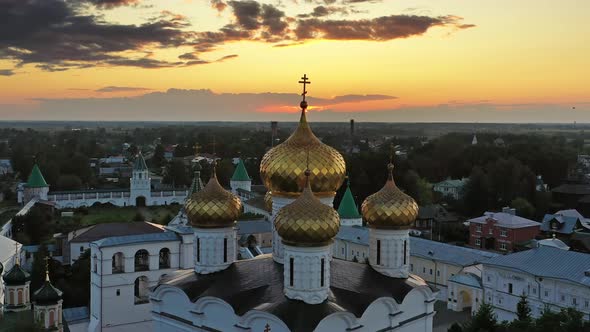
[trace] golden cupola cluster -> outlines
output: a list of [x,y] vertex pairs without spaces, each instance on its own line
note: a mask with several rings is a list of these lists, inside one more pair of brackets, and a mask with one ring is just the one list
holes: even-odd
[[232,227],[236,222],[242,210],[242,204],[239,198],[223,188],[219,183],[216,174],[214,165],[212,175],[208,183],[202,190],[197,192],[190,197],[185,205],[186,214],[192,226],[204,228],[217,228]]
[[340,221],[338,213],[331,207],[324,204],[314,195],[310,182],[311,172],[307,169],[304,173],[305,178],[305,182],[302,194],[296,200],[279,210],[275,219],[275,228],[285,244],[296,246],[319,246],[331,243],[332,239],[337,235],[340,225]]
[[[308,106],[305,100],[305,84],[309,84],[305,75],[300,83],[304,83],[303,100],[300,105],[302,111],[298,126],[294,133],[285,141],[267,152],[262,159],[260,167],[260,173],[266,187],[274,195],[286,197],[296,197],[304,190],[305,177],[304,173],[308,165],[311,172],[311,190],[318,196],[333,196],[344,181],[346,170],[345,160],[338,151],[320,141],[313,133],[307,121],[306,112]],[[309,166],[306,161],[310,160]]]
[[393,178],[393,172],[394,166],[391,162],[388,166],[389,173],[387,182],[381,190],[366,198],[361,207],[363,217],[368,226],[376,228],[399,229],[406,229],[412,226],[418,214],[418,206],[414,199],[400,190],[396,185]]

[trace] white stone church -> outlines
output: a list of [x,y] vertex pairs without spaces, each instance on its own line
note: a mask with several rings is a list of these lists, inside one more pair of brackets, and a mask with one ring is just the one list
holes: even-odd
[[[322,143],[312,132],[306,119],[307,104],[304,99],[299,126],[289,139],[269,151],[262,160],[260,172],[268,190],[273,229],[272,254],[263,254],[251,259],[237,261],[236,222],[243,208],[242,200],[220,185],[214,173],[205,186],[190,196],[179,216],[167,226],[168,232],[105,238],[91,244],[92,271],[90,322],[80,326],[69,326],[71,331],[257,331],[276,332],[299,331],[353,331],[368,332],[392,330],[399,331],[432,331],[436,292],[421,278],[409,273],[409,229],[416,217],[418,208],[414,200],[400,191],[392,180],[393,165],[389,165],[389,177],[383,189],[366,199],[362,206],[362,216],[370,226],[369,264],[332,259],[332,243],[341,225],[340,215],[332,208],[335,192],[343,183],[346,171],[344,159],[336,150]],[[234,192],[247,183],[230,183]],[[200,183],[197,172],[195,180]]]
[[55,203],[55,207],[59,209],[68,208],[76,208],[86,206],[91,206],[96,203],[106,204],[110,204],[121,207],[126,206],[150,206],[165,205],[177,203],[183,203],[188,193],[187,188],[180,188],[168,190],[158,191],[151,189],[151,180],[147,166],[141,153],[139,153],[134,163],[129,189],[95,189],[68,191],[51,191],[38,166],[34,165],[33,169],[28,179],[17,193],[18,197],[18,202],[24,205],[35,198],[41,200]]

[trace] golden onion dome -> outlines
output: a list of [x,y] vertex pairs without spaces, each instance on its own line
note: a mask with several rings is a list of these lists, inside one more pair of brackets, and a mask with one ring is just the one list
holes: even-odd
[[206,228],[213,228],[230,227],[234,225],[242,210],[242,204],[239,198],[223,188],[219,183],[217,179],[214,166],[212,175],[206,186],[201,190],[193,194],[187,201],[185,205],[186,214],[192,226]]
[[272,193],[271,191],[267,191],[264,197],[264,202],[265,210],[272,213]]
[[394,166],[390,163],[388,166],[389,174],[387,182],[381,190],[366,198],[361,207],[363,217],[369,226],[377,228],[406,229],[412,226],[418,214],[418,206],[414,199],[400,190],[396,185],[393,179],[393,172]]
[[275,228],[285,244],[297,246],[318,246],[330,243],[339,231],[340,223],[340,219],[338,213],[331,207],[324,204],[313,194],[310,183],[310,171],[307,171],[303,173],[306,178],[305,185],[302,194],[294,201],[279,210],[275,219]]
[[260,165],[260,173],[266,187],[278,196],[297,196],[303,191],[305,180],[304,172],[307,166],[307,155],[309,154],[312,190],[317,196],[333,196],[341,185],[345,177],[345,162],[341,154],[333,148],[321,142],[313,133],[306,119],[307,102],[302,102],[302,111],[299,124],[294,133],[285,141],[272,149],[265,154]]

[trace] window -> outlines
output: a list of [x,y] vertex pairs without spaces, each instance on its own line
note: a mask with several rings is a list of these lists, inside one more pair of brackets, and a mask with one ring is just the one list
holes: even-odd
[[197,252],[196,251],[197,262],[200,262],[200,238],[197,238],[197,243],[196,250]]
[[294,284],[294,259],[292,256],[290,259],[290,286],[292,287]]
[[534,286],[532,289],[533,294],[536,294],[536,289]]
[[437,270],[437,276],[440,277],[440,270]]
[[481,233],[481,225],[477,225],[475,226],[476,232]]
[[138,251],[137,251],[135,255],[135,271],[145,271],[149,270],[149,254],[146,249],[142,249]]
[[500,249],[503,250],[507,250],[507,244],[505,243],[500,243]]
[[321,260],[321,273],[320,278],[321,276],[320,285],[322,287],[324,287],[324,277],[325,271],[324,273],[325,260],[323,257]]
[[477,246],[481,246],[481,239],[477,238],[475,240],[475,245]]
[[117,289],[116,292],[116,296],[120,296],[120,289]]
[[342,250],[342,255],[346,254],[345,253],[345,248],[344,247],[340,249],[342,249],[341,252]]
[[377,240],[377,251],[376,264],[379,265],[381,264],[381,241],[379,240]]
[[588,308],[590,306],[590,302],[587,300],[585,300],[584,304],[585,308]]
[[549,291],[545,290],[544,295],[546,297],[548,297],[548,292]]
[[139,277],[135,280],[134,289],[134,303],[137,304],[149,303],[148,297],[149,295],[149,283],[147,277],[143,276],[140,277]]
[[403,264],[406,265],[407,263],[407,240],[404,240],[403,253]]
[[487,277],[487,281],[490,282],[491,281],[491,277],[488,275]]
[[223,262],[226,263],[227,261],[227,238],[224,238],[224,245],[223,258]]
[[118,252],[112,256],[112,272],[113,274],[120,273],[124,273],[124,262],[125,262],[123,254],[124,253]]
[[508,291],[511,295],[513,292],[513,287],[512,283],[509,283],[508,286]]
[[507,230],[501,230],[500,232],[500,236],[503,237],[507,237]]
[[561,301],[564,302],[565,300],[565,295],[562,294],[561,297]]
[[493,233],[493,229],[491,226],[488,230],[488,234],[492,235]]
[[80,253],[83,253],[84,251],[84,247],[82,246],[80,246]]
[[423,273],[426,273],[426,270],[424,266],[423,269]]
[[572,299],[572,304],[575,306],[577,306],[577,300],[574,296]]
[[159,255],[159,269],[163,269],[170,268],[170,251],[168,248],[164,248],[160,250]]
[[413,271],[413,264],[410,264],[410,271],[414,272]]
[[93,257],[93,272],[96,273],[97,273],[97,257],[95,254]]
[[429,269],[430,275],[434,274],[433,273],[433,270],[431,269]]

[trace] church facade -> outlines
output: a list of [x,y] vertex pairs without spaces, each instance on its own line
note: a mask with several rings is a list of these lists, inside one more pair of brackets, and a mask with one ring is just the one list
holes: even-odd
[[436,292],[422,279],[409,272],[409,229],[417,216],[418,208],[414,200],[399,190],[393,181],[393,164],[389,165],[389,177],[383,189],[366,199],[362,206],[362,216],[370,227],[368,264],[332,259],[332,244],[342,222],[341,214],[352,223],[357,223],[360,215],[335,211],[332,206],[335,193],[344,181],[346,169],[343,157],[334,149],[324,144],[313,134],[306,118],[305,84],[309,83],[304,75],[304,89],[299,126],[289,139],[267,152],[260,165],[261,175],[269,192],[269,206],[272,210],[273,253],[237,262],[235,253],[236,221],[242,208],[239,198],[222,188],[214,174],[203,190],[191,196],[184,207],[194,234],[192,243],[194,268],[181,270],[165,275],[152,290],[150,298],[154,331],[263,331],[270,332],[305,331],[432,331]]

